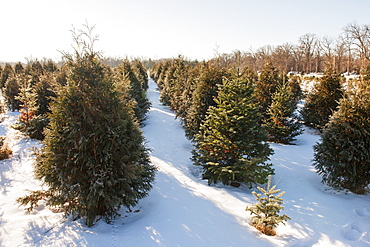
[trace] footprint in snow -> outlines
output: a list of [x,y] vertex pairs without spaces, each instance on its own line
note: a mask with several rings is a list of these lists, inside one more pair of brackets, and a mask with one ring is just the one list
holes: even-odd
[[362,228],[358,223],[354,222],[355,223],[350,224],[343,229],[342,230],[342,236],[346,239],[350,241],[357,241],[361,239],[363,235],[368,235],[366,231],[364,232]]
[[358,215],[363,217],[370,216],[370,208],[357,208],[359,209],[355,209],[355,211]]
[[115,224],[116,223],[112,222],[112,242],[111,246],[117,246],[117,242],[118,228]]

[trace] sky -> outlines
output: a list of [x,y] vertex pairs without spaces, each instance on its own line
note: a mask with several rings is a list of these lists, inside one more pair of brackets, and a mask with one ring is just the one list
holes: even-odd
[[155,59],[176,57],[182,55],[190,59],[206,60],[214,57],[216,53],[230,53],[236,50],[245,51],[255,50],[266,45],[276,46],[286,43],[297,44],[300,36],[310,32],[320,37],[336,38],[342,33],[345,26],[354,22],[361,25],[370,24],[370,0],[217,0],[31,0],[0,0],[0,62],[25,62],[30,59],[50,58],[59,61],[63,52],[73,52],[72,28],[83,29],[86,23],[95,27],[93,33],[99,36],[99,40],[95,43],[95,49],[101,51],[105,57],[134,57]]

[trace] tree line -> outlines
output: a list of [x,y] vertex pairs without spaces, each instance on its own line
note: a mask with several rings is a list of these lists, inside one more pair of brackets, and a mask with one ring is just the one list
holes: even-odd
[[232,53],[220,53],[216,46],[214,60],[217,60],[222,66],[226,67],[234,63],[239,59],[242,66],[247,67],[255,71],[260,71],[266,62],[272,62],[279,71],[289,72],[290,71],[301,72],[306,74],[324,72],[327,64],[331,64],[335,70],[341,73],[360,73],[365,70],[370,58],[370,24],[361,25],[356,23],[350,23],[343,28],[343,32],[337,37],[320,37],[313,33],[307,33],[299,37],[298,43],[286,43],[276,46],[266,45],[255,50],[243,51],[236,50]]

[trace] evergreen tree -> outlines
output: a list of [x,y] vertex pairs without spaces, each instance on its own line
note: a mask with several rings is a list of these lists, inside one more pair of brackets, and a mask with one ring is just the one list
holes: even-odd
[[56,95],[54,91],[55,89],[54,88],[57,83],[55,81],[54,74],[50,72],[48,72],[41,76],[40,75],[39,81],[35,83],[33,87],[33,91],[37,94],[37,101],[36,101],[38,108],[36,114],[39,115],[43,115],[50,112],[49,106],[52,99],[56,97]]
[[[74,39],[77,43],[77,47],[82,47],[82,51],[76,48],[74,54],[64,54],[68,69],[68,84],[58,90],[58,95],[51,105],[50,123],[42,147],[37,156],[35,168],[35,174],[37,178],[42,180],[49,188],[45,191],[34,191],[29,195],[19,199],[18,202],[24,205],[30,204],[29,210],[33,209],[39,200],[43,199],[47,200],[49,206],[60,208],[68,215],[86,217],[86,225],[92,226],[97,216],[105,216],[107,220],[115,216],[121,205],[128,207],[134,206],[139,200],[147,195],[152,186],[155,168],[150,164],[148,150],[144,144],[144,138],[138,126],[135,122],[130,108],[123,104],[114,88],[112,75],[107,67],[103,65],[99,56],[93,49],[94,37],[91,36],[91,30],[88,26],[88,32],[74,33]],[[81,39],[87,36],[87,41]]]
[[302,91],[300,84],[301,84],[301,78],[299,76],[293,75],[295,76],[290,77],[288,81],[288,86],[293,95],[294,100],[298,103],[301,99],[303,94]]
[[21,62],[18,62],[14,67],[14,73],[16,74],[20,74],[24,73],[24,68]]
[[184,70],[180,83],[178,83],[177,90],[177,95],[174,97],[178,97],[178,103],[171,103],[175,105],[176,109],[176,117],[179,118],[183,126],[187,126],[187,120],[190,108],[193,103],[193,94],[197,86],[196,83],[197,82],[196,78],[198,77],[199,73],[198,68],[199,70],[199,66],[195,66],[195,67],[188,65]]
[[160,96],[160,101],[164,104],[162,105],[171,106],[171,98],[173,94],[174,88],[178,78],[177,71],[177,66],[176,62],[173,62],[166,71],[165,74],[163,81],[161,85]]
[[172,110],[176,111],[181,103],[181,95],[183,91],[183,81],[187,72],[185,61],[180,55],[178,58],[173,60],[170,66],[166,72],[166,76],[161,90],[160,98],[163,104],[170,106]]
[[54,72],[58,70],[57,64],[53,61],[54,60],[49,59],[45,61],[44,61],[42,65],[42,67],[45,73],[46,72]]
[[184,120],[184,127],[186,136],[191,140],[193,140],[195,136],[199,131],[202,121],[207,117],[207,111],[210,106],[216,106],[214,98],[217,94],[218,85],[222,83],[223,78],[227,75],[225,69],[213,65],[209,62],[200,63],[198,68],[199,74],[196,78],[194,83],[195,87],[191,99],[192,103],[189,107],[186,117]]
[[20,122],[24,124],[26,129],[27,128],[28,128],[30,124],[31,119],[33,118],[37,110],[37,104],[36,99],[37,95],[33,92],[30,77],[25,75],[17,78],[21,78],[18,82],[20,86],[19,88],[19,92],[18,96],[14,97],[17,98],[15,99],[21,102],[21,109]]
[[[250,207],[246,207],[246,211],[250,211],[251,214],[255,214],[252,217],[252,225],[257,229],[263,233],[271,236],[276,235],[275,229],[279,223],[285,224],[285,220],[286,221],[291,219],[285,214],[280,216],[279,213],[284,207],[280,205],[283,203],[283,199],[281,197],[286,193],[284,192],[279,193],[282,190],[276,189],[276,185],[271,187],[271,175],[268,179],[268,184],[266,189],[260,188],[262,187],[257,187],[263,194],[258,194],[254,191],[251,193],[256,197],[257,203]],[[274,194],[280,193],[277,195]],[[264,197],[261,196],[264,195]]]
[[14,73],[12,66],[8,63],[7,62],[2,70],[0,81],[1,90],[4,86],[5,86],[5,84],[10,76]]
[[137,60],[134,60],[132,63],[132,67],[135,74],[138,79],[141,83],[142,90],[145,91],[148,89],[148,76],[147,71],[143,65],[141,61]]
[[267,130],[269,134],[269,140],[274,142],[288,144],[295,140],[294,137],[302,133],[301,123],[297,121],[297,117],[295,113],[296,108],[297,104],[293,94],[290,90],[288,83],[284,83],[278,87],[277,91],[273,94],[272,99],[272,103],[268,111],[269,118],[265,120],[265,125]]
[[266,63],[263,68],[258,80],[256,83],[256,87],[255,92],[257,100],[259,103],[260,107],[260,111],[262,114],[263,118],[268,118],[267,113],[270,106],[272,102],[272,95],[276,92],[277,88],[282,82],[281,78],[280,78],[278,70],[271,64],[273,63]]
[[364,194],[370,182],[370,157],[369,153],[370,147],[370,80],[366,80],[358,84],[355,88],[347,93],[346,97],[340,101],[339,108],[333,115],[323,132],[321,138],[321,142],[316,144],[314,147],[315,152],[313,161],[318,173],[322,176],[322,181],[330,186],[346,188],[355,193]]
[[325,73],[323,77],[319,79],[319,83],[315,84],[311,92],[307,95],[306,100],[304,107],[301,111],[301,114],[306,125],[314,128],[321,129],[328,123],[330,117],[336,109],[338,105],[339,100],[343,97],[343,93],[341,88],[340,79],[340,75],[333,70],[334,69],[329,68]]
[[123,89],[127,90],[130,99],[135,100],[133,101],[135,115],[139,122],[142,123],[146,120],[147,114],[151,105],[142,87],[142,82],[139,81],[134,72],[131,64],[129,60],[124,60],[116,69],[116,83],[117,87]]
[[19,80],[20,87],[18,96],[14,97],[20,102],[21,110],[20,108],[21,113],[18,120],[17,124],[12,127],[25,133],[30,136],[29,137],[41,140],[44,138],[43,130],[48,125],[48,119],[44,116],[38,113],[39,106],[37,102],[38,95],[35,91],[35,89],[31,84],[31,80],[29,75],[18,75],[18,78],[23,78]]
[[22,77],[24,77],[24,75],[11,75],[10,78],[7,78],[6,82],[3,89],[3,94],[5,98],[7,104],[11,111],[19,110],[20,108],[20,101],[16,98],[19,94],[20,90],[20,86],[18,81],[21,80]]
[[263,128],[259,125],[260,115],[258,111],[258,107],[253,96],[254,90],[251,82],[248,77],[234,73],[232,80],[224,79],[223,84],[219,86],[219,92],[217,98],[215,98],[216,107],[211,106],[208,110],[208,115],[200,128],[199,132],[195,138],[196,144],[192,154],[192,160],[195,165],[199,165],[203,167],[203,177],[207,179],[209,184],[220,181],[225,184],[230,184],[236,181],[250,184],[259,183],[265,183],[268,175],[272,174],[273,170],[270,164],[265,162],[269,160],[268,156],[274,153],[267,142],[267,135]]

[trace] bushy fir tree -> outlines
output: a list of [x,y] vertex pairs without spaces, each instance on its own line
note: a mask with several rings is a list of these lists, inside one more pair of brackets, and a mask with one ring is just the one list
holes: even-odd
[[278,193],[282,190],[276,189],[276,185],[271,187],[271,176],[269,176],[268,181],[267,188],[265,189],[257,187],[262,194],[253,191],[252,194],[256,197],[257,203],[251,206],[246,208],[246,211],[249,211],[252,216],[252,225],[257,229],[263,233],[271,236],[276,235],[275,228],[281,223],[285,224],[285,221],[292,219],[285,214],[279,215],[280,211],[285,208],[280,204],[283,204],[283,200],[281,197],[286,193],[284,192]]
[[14,73],[17,74],[22,74],[24,72],[24,68],[21,62],[18,62],[14,67]]
[[300,84],[301,86],[301,79],[299,76],[295,75],[294,76],[290,76],[288,80],[288,86],[290,90],[293,95],[294,100],[295,100],[297,104],[301,99],[303,95],[303,94]]
[[[64,54],[69,69],[68,84],[58,90],[58,95],[51,105],[50,123],[42,147],[37,156],[35,167],[35,176],[49,187],[43,191],[35,191],[17,201],[24,205],[30,204],[29,210],[33,209],[41,199],[47,200],[47,206],[60,208],[67,215],[86,218],[86,224],[91,227],[98,216],[103,216],[108,220],[115,216],[120,206],[130,207],[136,205],[140,199],[146,196],[151,188],[154,177],[155,168],[150,164],[148,150],[145,146],[143,135],[134,119],[132,112],[119,98],[118,94],[113,85],[113,78],[107,67],[103,65],[97,53],[93,51],[93,40],[90,27],[89,32],[79,31],[74,37],[77,44],[82,50],[75,49],[75,54]],[[84,35],[88,37],[88,41],[82,40]]]
[[20,91],[20,87],[19,82],[18,82],[23,75],[11,75],[10,78],[7,79],[5,84],[2,90],[3,90],[3,95],[6,101],[7,106],[9,107],[11,111],[19,110],[20,108],[20,102],[21,101],[17,100],[17,95],[18,97]]
[[11,64],[8,63],[7,62],[2,70],[0,80],[0,85],[1,89],[4,87],[8,79],[14,72],[12,67]]
[[259,122],[261,117],[258,111],[258,107],[253,96],[254,90],[252,83],[247,76],[235,72],[231,80],[224,79],[222,85],[219,85],[219,92],[217,98],[215,98],[216,106],[211,106],[208,110],[208,114],[200,128],[199,132],[195,137],[196,144],[192,153],[192,160],[195,165],[203,166],[203,178],[208,179],[209,184],[220,181],[224,184],[229,184],[235,182],[242,182],[251,185],[257,183],[265,183],[268,175],[272,174],[273,170],[270,163],[266,163],[273,152],[269,147],[265,130],[260,126]]
[[269,140],[274,142],[288,144],[295,140],[294,137],[302,133],[302,124],[298,121],[298,117],[295,113],[296,107],[297,109],[297,104],[293,94],[290,90],[288,83],[283,83],[278,87],[277,91],[273,94],[272,99],[272,103],[268,111],[268,117],[265,121],[265,127],[269,134]]
[[12,127],[30,135],[29,137],[38,139],[36,133],[33,134],[34,130],[30,131],[28,130],[32,129],[34,122],[35,124],[34,118],[36,117],[36,113],[38,108],[37,103],[37,94],[33,90],[31,83],[32,81],[30,76],[25,74],[17,76],[19,85],[20,85],[19,90],[19,94],[14,98],[19,101],[21,109],[20,110],[21,113],[18,120],[18,123]]
[[263,118],[268,118],[267,113],[270,106],[272,102],[272,96],[276,91],[278,87],[282,82],[282,80],[279,75],[279,71],[271,64],[273,63],[266,63],[263,68],[260,75],[259,74],[259,78],[256,82],[256,87],[255,92],[257,100],[259,103],[260,107],[260,111],[262,114]]
[[314,146],[314,165],[318,172],[322,177],[322,181],[333,187],[337,187],[346,188],[357,194],[364,194],[370,182],[370,80],[363,80],[347,93],[345,98],[340,101],[338,110],[334,113],[322,134],[321,141]]
[[138,60],[134,60],[133,62],[132,60],[132,65],[133,71],[136,76],[141,83],[142,90],[146,91],[148,88],[148,76],[146,68],[144,67],[142,62]]
[[116,81],[118,88],[126,88],[130,99],[134,100],[134,109],[135,115],[140,123],[143,124],[146,119],[151,104],[148,99],[146,95],[145,91],[142,87],[142,82],[138,78],[134,72],[130,61],[124,60],[118,67],[115,71],[117,80]]
[[214,99],[217,95],[218,85],[222,84],[222,80],[227,74],[225,69],[217,67],[209,62],[205,62],[200,64],[198,69],[199,75],[195,79],[194,85],[195,85],[191,100],[192,102],[188,109],[186,117],[184,120],[184,126],[185,134],[188,139],[193,140],[195,136],[199,131],[202,122],[207,117],[207,111],[210,106],[216,106]]
[[341,80],[340,75],[331,68],[328,68],[325,72],[324,76],[320,78],[318,83],[314,85],[313,89],[307,96],[305,100],[305,104],[303,109],[301,110],[301,114],[306,125],[315,128],[319,129],[323,129],[328,122],[330,117],[337,108],[339,100],[343,97],[343,94],[341,86]]

